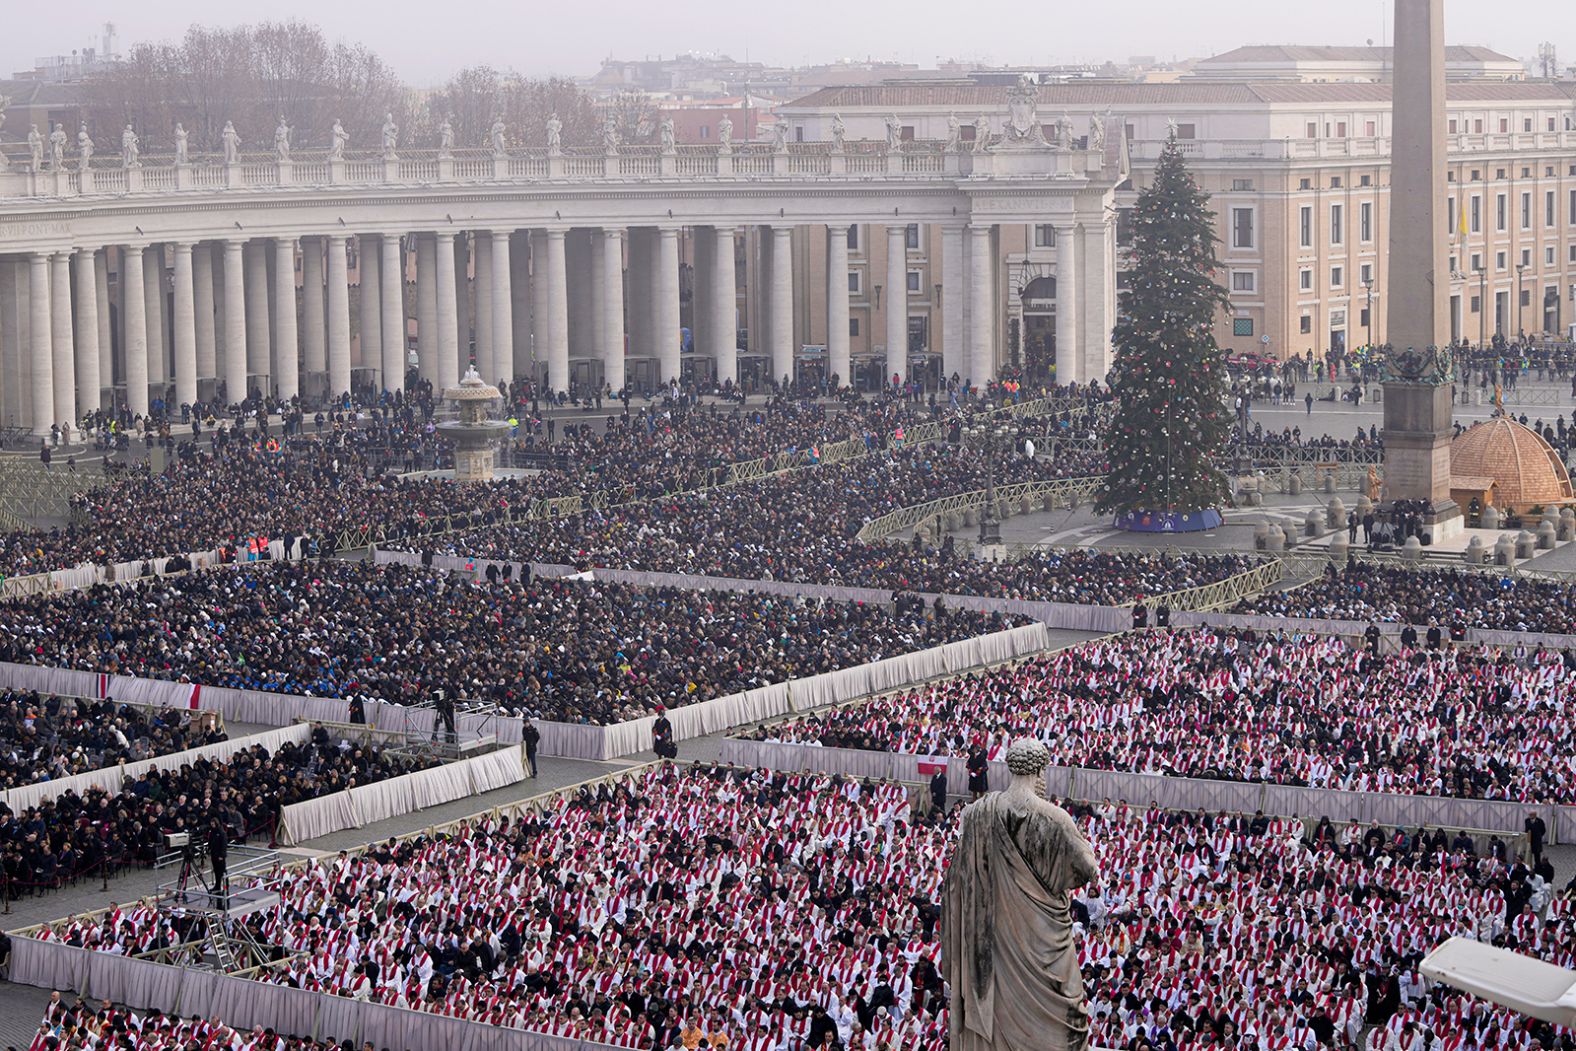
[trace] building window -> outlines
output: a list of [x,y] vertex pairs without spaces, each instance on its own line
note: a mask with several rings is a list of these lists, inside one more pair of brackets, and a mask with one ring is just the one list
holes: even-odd
[[847,237],[846,241],[847,247],[850,251],[859,251],[859,233],[860,227],[857,225],[849,225],[847,232]]
[[1360,310],[1360,318],[1359,325],[1365,328],[1371,324],[1370,308],[1365,307]]
[[1300,316],[1299,330],[1301,334],[1306,335],[1311,334],[1312,330],[1312,318],[1309,314]]
[[1311,178],[1301,178],[1299,182],[1299,189],[1304,191],[1311,190]]
[[1552,268],[1556,263],[1556,253],[1554,247],[1550,246],[1545,248],[1545,265]]
[[1545,228],[1553,228],[1555,224],[1556,202],[1555,191],[1546,191],[1545,198]]
[[804,128],[801,126],[795,126],[795,142],[804,142]]
[[1344,236],[1344,209],[1341,204],[1330,205],[1330,245],[1342,245]]
[[1497,194],[1496,199],[1496,230],[1502,233],[1508,229],[1508,203],[1506,194]]
[[1569,191],[1568,222],[1571,226],[1576,226],[1576,188]]
[[1470,296],[1470,313],[1477,314],[1481,312],[1481,298],[1477,295]]
[[1480,196],[1473,196],[1471,199],[1470,214],[1470,230],[1473,234],[1482,233],[1482,200]]
[[1235,318],[1233,321],[1233,335],[1236,337],[1252,337],[1254,334],[1254,320],[1251,318]]
[[1363,202],[1360,206],[1360,239],[1362,243],[1370,243],[1373,239],[1372,221],[1373,217],[1373,206],[1371,202]]
[[1532,225],[1532,194],[1525,192],[1521,194],[1521,230],[1530,230]]
[[1317,122],[1310,121],[1305,123],[1305,137],[1309,139],[1318,139],[1318,127]]
[[1471,269],[1474,273],[1482,270],[1482,256],[1478,253],[1473,253],[1471,257]]
[[1373,277],[1373,264],[1369,263],[1365,263],[1360,266],[1360,283],[1365,286],[1371,285]]
[[710,125],[701,125],[699,130],[701,139],[706,140],[710,139],[711,135],[711,129]]
[[1256,271],[1232,271],[1232,291],[1237,292],[1251,293],[1256,291]]
[[1034,228],[1034,247],[1039,248],[1052,248],[1056,246],[1056,232],[1054,226],[1047,224],[1037,224]]
[[1193,140],[1197,137],[1196,132],[1196,125],[1192,123],[1183,123],[1177,125],[1176,136],[1179,140]]
[[1457,134],[1458,128],[1458,121],[1452,118],[1448,123],[1448,132],[1451,134]]
[[1253,180],[1249,179],[1233,179],[1231,189],[1235,192],[1246,192],[1254,190]]
[[1339,176],[1335,176],[1331,178],[1331,189],[1340,189],[1343,185],[1343,179]]
[[920,236],[918,224],[908,224],[905,229],[905,245],[908,250],[918,250],[920,247]]
[[1531,249],[1523,249],[1521,252],[1521,265],[1525,267],[1531,266]]
[[856,295],[860,294],[862,286],[860,271],[849,271],[847,277],[847,281],[848,293]]
[[1496,270],[1503,271],[1507,269],[1507,256],[1504,251],[1496,252]]
[[907,274],[906,284],[908,293],[918,293],[921,289],[921,272],[916,270],[910,270]]
[[1330,284],[1332,289],[1338,289],[1343,287],[1344,283],[1344,268],[1340,266],[1333,266],[1330,271]]
[[900,137],[901,141],[908,142],[914,141],[915,137],[915,130],[914,126],[908,125],[901,126]]
[[857,338],[860,334],[860,319],[852,316],[849,320],[849,333],[850,337]]
[[1232,247],[1236,249],[1252,249],[1254,245],[1254,210],[1250,208],[1232,208]]
[[1529,133],[1533,131],[1533,120],[1530,118],[1524,118],[1523,125],[1524,123],[1524,132]]
[[976,130],[973,124],[966,123],[960,126],[960,140],[966,142],[973,142],[976,138]]
[[1377,137],[1377,123],[1373,120],[1367,120],[1365,123],[1365,137],[1370,138]]
[[1368,175],[1361,175],[1359,182],[1360,187],[1368,187],[1372,185],[1372,176]]
[[1299,290],[1305,292],[1311,292],[1313,289],[1313,270],[1309,268],[1304,268],[1299,271]]
[[1331,311],[1330,320],[1330,325],[1332,329],[1344,329],[1346,322],[1346,314],[1344,310]]
[[1531,295],[1530,290],[1522,289],[1520,293],[1520,306],[1525,307],[1529,306],[1531,302]]
[[1499,122],[1499,130],[1501,134],[1509,133],[1509,122],[1508,118],[1501,118]]
[[1574,244],[1569,247],[1569,262],[1576,265],[1576,244]]
[[1313,247],[1313,232],[1312,228],[1313,216],[1313,209],[1308,206],[1302,206],[1299,213],[1299,243],[1301,248],[1308,249]]

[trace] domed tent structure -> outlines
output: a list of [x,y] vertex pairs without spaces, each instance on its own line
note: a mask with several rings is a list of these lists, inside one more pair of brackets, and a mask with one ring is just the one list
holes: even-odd
[[1568,470],[1548,442],[1528,427],[1509,419],[1500,418],[1475,425],[1455,438],[1451,447],[1452,499],[1465,508],[1475,496],[1482,506],[1493,506],[1503,511],[1527,512],[1533,508],[1576,503]]

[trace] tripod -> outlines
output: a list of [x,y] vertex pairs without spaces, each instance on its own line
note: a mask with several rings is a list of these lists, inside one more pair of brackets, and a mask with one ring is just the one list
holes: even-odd
[[188,841],[182,848],[181,863],[177,879],[175,895],[177,899],[183,902],[187,901],[189,884],[194,876],[211,903],[213,897],[213,888],[204,876],[198,860],[198,853],[196,845]]

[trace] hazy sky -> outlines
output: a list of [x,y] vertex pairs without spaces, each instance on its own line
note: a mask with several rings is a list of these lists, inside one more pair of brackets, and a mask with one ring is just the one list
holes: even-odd
[[[436,83],[463,64],[486,63],[530,73],[590,74],[607,55],[630,58],[689,50],[715,52],[783,65],[871,57],[930,65],[945,58],[980,59],[993,63],[1081,61],[1153,54],[1166,58],[1207,55],[1246,43],[1358,44],[1385,39],[1391,6],[1384,0],[1321,0],[1315,4],[1268,0],[1245,4],[1223,0],[1118,0],[1099,6],[1065,0],[922,0],[901,5],[889,0],[802,0],[790,5],[708,0],[270,0],[244,4],[227,0],[74,0],[61,8],[31,7],[28,18],[9,18],[0,41],[0,77],[31,66],[35,58],[98,43],[104,21],[116,22],[121,43],[177,38],[192,21],[217,24],[294,18],[317,23],[333,38],[364,43],[378,51],[413,85]],[[1549,26],[1564,27],[1562,63],[1576,62],[1576,38],[1571,38],[1570,0],[1516,0],[1511,10],[1477,0],[1448,0],[1449,41],[1488,45],[1516,57],[1532,57]]]

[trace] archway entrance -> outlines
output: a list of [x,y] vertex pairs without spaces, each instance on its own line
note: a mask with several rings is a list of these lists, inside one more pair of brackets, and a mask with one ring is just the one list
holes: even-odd
[[1056,361],[1056,318],[1057,284],[1055,276],[1040,276],[1026,284],[1020,294],[1023,313],[1023,358],[1028,376],[1035,379],[1049,379]]

